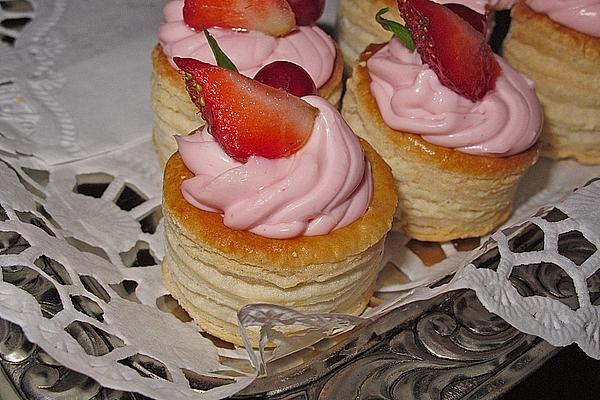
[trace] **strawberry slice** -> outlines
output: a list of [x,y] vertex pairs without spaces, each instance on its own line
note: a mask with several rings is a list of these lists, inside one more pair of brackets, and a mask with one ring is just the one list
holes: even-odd
[[435,72],[443,85],[473,101],[479,100],[489,91],[495,89],[495,81],[502,71],[484,36],[463,19],[448,8],[428,0],[398,0],[399,10],[414,41],[423,61]]
[[213,27],[254,30],[263,32],[271,36],[282,36],[294,30],[296,25],[294,12],[286,0],[185,0],[183,11],[184,20],[188,26],[198,30]]
[[182,71],[188,92],[195,105],[199,108],[211,134],[229,156],[239,161],[245,162],[249,156],[259,156],[267,158],[277,158],[291,155],[303,146],[311,134],[318,110],[301,99],[286,92],[266,85],[223,67],[215,66],[194,59],[177,57],[173,60]]
[[487,29],[487,16],[479,13],[469,7],[459,3],[444,3],[443,5],[451,10],[458,15],[463,19],[469,23],[472,27],[484,35],[486,35]]

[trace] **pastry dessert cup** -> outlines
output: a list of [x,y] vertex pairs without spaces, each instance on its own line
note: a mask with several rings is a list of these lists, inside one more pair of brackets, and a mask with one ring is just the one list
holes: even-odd
[[[358,314],[365,308],[372,293],[381,264],[385,237],[391,226],[398,199],[390,169],[371,147],[352,132],[336,108],[325,99],[314,95],[314,86],[304,88],[306,94],[301,97],[246,77],[234,71],[189,58],[176,58],[190,97],[207,121],[205,128],[190,135],[177,137],[178,150],[166,164],[163,189],[163,212],[165,224],[165,256],[163,260],[164,282],[173,295],[204,330],[227,341],[242,345],[237,324],[237,311],[249,303],[271,303],[308,313],[336,312]],[[250,340],[255,346],[258,342],[257,331],[251,331]],[[297,332],[303,328],[287,326],[286,331]]]
[[[161,166],[177,148],[174,135],[184,135],[204,125],[203,120],[190,100],[178,71],[172,62],[172,56],[197,58],[214,64],[214,58],[202,32],[195,32],[186,26],[181,15],[183,1],[174,0],[165,5],[166,22],[159,29],[159,42],[152,51],[151,101],[153,114],[153,141]],[[253,77],[261,67],[275,60],[288,60],[298,64],[308,71],[315,82],[320,96],[337,105],[341,98],[342,92],[343,58],[335,42],[316,26],[301,26],[295,31],[281,38],[273,38],[257,32],[236,32],[219,28],[210,29],[225,52],[245,76]]]
[[470,154],[430,143],[417,134],[392,129],[385,123],[376,100],[371,91],[371,78],[366,62],[384,45],[371,45],[361,55],[348,82],[342,110],[344,117],[353,130],[366,139],[392,168],[399,196],[399,205],[393,230],[399,230],[416,239],[426,241],[446,241],[454,239],[480,236],[490,232],[506,220],[511,212],[514,195],[520,179],[528,168],[537,161],[538,151],[536,145],[518,154],[505,157],[492,157]]
[[[351,224],[322,236],[302,236],[290,239],[273,239],[242,230],[234,230],[225,226],[221,214],[197,209],[184,199],[180,187],[183,181],[193,176],[183,163],[179,153],[172,155],[165,168],[163,204],[166,254],[162,265],[164,281],[167,288],[202,329],[225,340],[242,345],[235,313],[248,303],[270,303],[282,305],[306,313],[319,313],[332,312],[358,314],[364,310],[373,292],[383,252],[384,238],[389,229],[397,200],[392,176],[388,166],[366,142],[361,142],[371,166],[373,185],[372,201],[366,213]],[[257,345],[257,332],[251,332],[251,341]]]
[[[503,46],[503,55],[511,65],[536,82],[537,93],[544,110],[545,121],[540,141],[542,155],[555,159],[566,158],[573,158],[582,163],[589,164],[600,164],[600,38],[581,32],[555,21],[545,14],[536,12],[525,3],[519,2],[512,10],[512,20],[510,29]],[[600,15],[596,14],[596,25],[600,27]],[[565,9],[572,2],[565,2]],[[583,29],[582,23],[578,29]]]

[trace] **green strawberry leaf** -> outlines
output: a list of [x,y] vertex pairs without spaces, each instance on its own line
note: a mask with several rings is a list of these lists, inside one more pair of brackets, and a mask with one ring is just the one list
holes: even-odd
[[392,32],[411,52],[415,50],[416,46],[408,29],[404,26],[398,22],[390,20],[383,18],[383,14],[387,13],[389,10],[389,8],[383,8],[377,12],[375,18],[378,23],[386,30]]
[[229,58],[222,50],[219,46],[215,38],[211,35],[207,29],[203,29],[204,33],[215,58],[218,66],[220,66],[231,70],[235,72],[239,72],[234,63]]

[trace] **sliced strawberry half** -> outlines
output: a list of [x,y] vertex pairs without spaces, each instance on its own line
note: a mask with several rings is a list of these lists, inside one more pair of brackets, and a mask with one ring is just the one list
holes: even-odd
[[188,26],[198,30],[213,27],[254,30],[263,32],[271,36],[281,36],[293,31],[296,27],[295,14],[286,0],[185,0],[183,11],[184,20]]
[[288,156],[300,149],[310,137],[318,110],[303,100],[284,91],[266,85],[225,68],[211,65],[191,58],[174,58],[174,62],[183,72],[188,92],[192,100],[200,110],[212,135],[230,157],[243,162],[250,156],[261,156],[267,158],[276,158]]
[[501,71],[498,63],[484,36],[463,19],[448,8],[428,0],[398,0],[399,11],[414,41],[423,61],[435,72],[443,85],[473,101],[479,100],[489,91],[495,89],[495,82]]

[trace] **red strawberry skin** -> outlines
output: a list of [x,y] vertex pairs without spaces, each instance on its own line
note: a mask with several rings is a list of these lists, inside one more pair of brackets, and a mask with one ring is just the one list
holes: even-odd
[[245,162],[249,156],[259,156],[267,158],[276,158],[289,156],[301,148],[310,137],[318,110],[303,100],[284,91],[266,85],[225,68],[211,65],[191,58],[174,58],[174,62],[182,71],[188,92],[192,100],[200,110],[211,134],[229,156],[239,161]]
[[188,26],[198,30],[213,27],[254,30],[263,32],[271,36],[282,36],[296,29],[296,24],[294,12],[286,0],[185,0],[183,10],[184,20]]
[[463,19],[448,8],[428,0],[398,0],[399,11],[414,41],[423,61],[435,72],[443,85],[473,101],[479,100],[489,91],[494,89],[496,79],[501,73],[500,67],[484,36]]
[[462,4],[458,3],[444,3],[443,5],[451,10],[456,14],[466,21],[475,29],[484,35],[486,35],[487,29],[487,15],[481,14],[470,8]]

